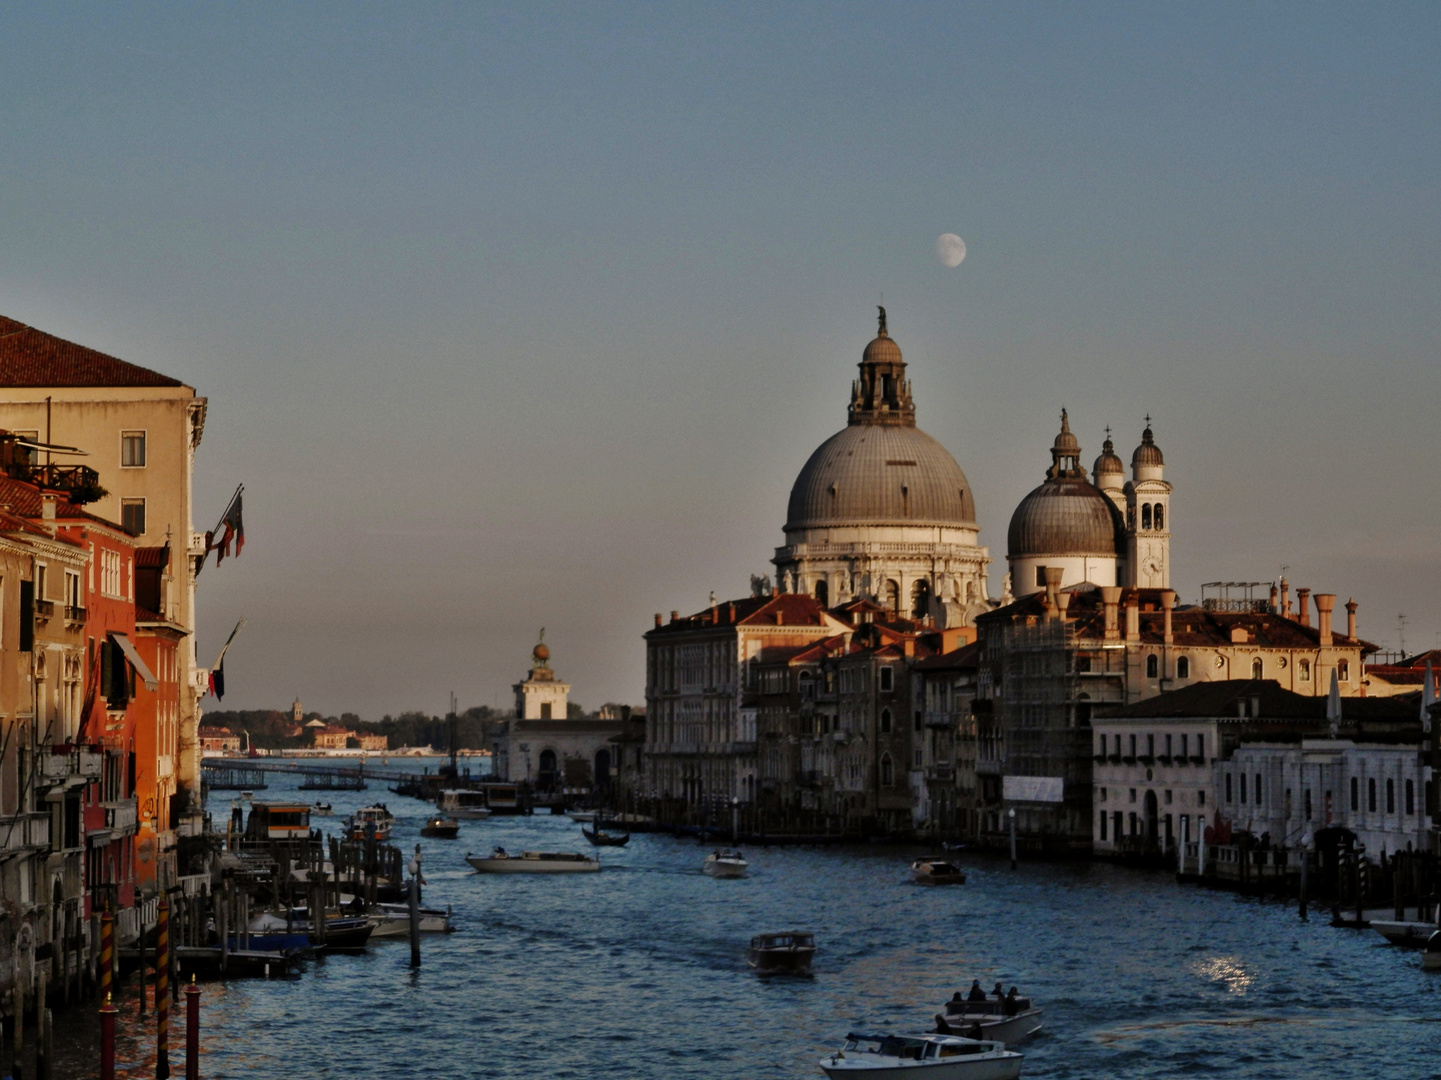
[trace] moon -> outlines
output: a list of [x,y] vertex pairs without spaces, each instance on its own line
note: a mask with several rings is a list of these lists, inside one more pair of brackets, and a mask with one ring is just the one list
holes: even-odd
[[942,264],[953,269],[960,265],[966,256],[966,246],[964,242],[958,235],[951,233],[941,234],[936,243],[937,256]]

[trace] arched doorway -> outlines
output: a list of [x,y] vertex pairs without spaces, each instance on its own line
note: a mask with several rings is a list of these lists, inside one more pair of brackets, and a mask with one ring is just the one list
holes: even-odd
[[826,580],[822,579],[816,582],[814,588],[814,596],[816,600],[824,606],[828,606],[828,584]]
[[606,748],[602,748],[596,751],[594,762],[594,783],[597,790],[603,790],[608,788],[610,781],[611,759],[610,751]]
[[1159,846],[1158,825],[1158,801],[1154,790],[1147,790],[1145,798],[1144,808],[1145,820],[1145,840],[1148,847],[1155,847]]
[[889,580],[884,583],[883,604],[889,611],[899,614],[900,610],[900,586],[895,580]]
[[555,752],[550,749],[545,749],[540,753],[537,781],[537,789],[544,792],[554,791],[557,780],[557,761]]
[[913,618],[919,620],[929,614],[930,607],[931,589],[930,582],[922,577],[913,583],[911,593],[911,613]]

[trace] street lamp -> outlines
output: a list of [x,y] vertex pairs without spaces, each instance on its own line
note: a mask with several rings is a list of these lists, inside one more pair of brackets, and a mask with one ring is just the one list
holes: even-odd
[[1010,865],[1012,870],[1017,869],[1016,812],[1014,808],[1010,808],[1008,812],[1010,839]]

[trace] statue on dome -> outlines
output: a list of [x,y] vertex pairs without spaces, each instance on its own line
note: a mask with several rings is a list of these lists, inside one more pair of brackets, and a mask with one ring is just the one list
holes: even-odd
[[888,336],[887,317],[886,309],[882,305],[878,305],[878,334],[881,336]]
[[792,570],[788,569],[784,572],[782,591],[786,593],[793,593],[795,590],[795,576]]

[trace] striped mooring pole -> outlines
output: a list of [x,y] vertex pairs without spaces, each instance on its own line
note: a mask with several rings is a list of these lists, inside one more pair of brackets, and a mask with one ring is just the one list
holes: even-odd
[[108,906],[101,916],[100,959],[100,972],[99,995],[103,1002],[111,998],[113,963],[113,917]]
[[115,1080],[115,1017],[117,1010],[108,995],[100,1009],[101,1027],[101,1059],[100,1080]]
[[185,1080],[199,1080],[199,1018],[200,992],[195,983],[195,977],[192,973],[190,984],[185,989],[187,1008],[186,1031],[186,1067]]
[[162,893],[158,902],[156,966],[156,1010],[158,1021],[157,1058],[156,1074],[157,1080],[169,1080],[170,1070],[168,1055],[169,1043],[169,1007],[170,1003],[169,982],[170,967],[169,944],[169,905],[167,897]]

